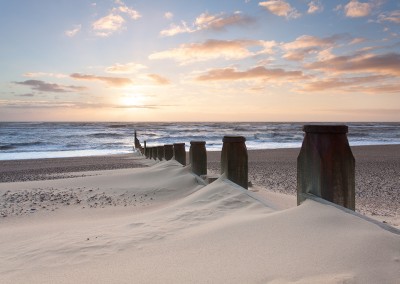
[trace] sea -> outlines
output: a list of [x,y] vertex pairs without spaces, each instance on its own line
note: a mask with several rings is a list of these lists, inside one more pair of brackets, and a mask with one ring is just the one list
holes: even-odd
[[[248,149],[300,148],[304,135],[302,125],[311,123],[263,122],[188,122],[154,123],[98,122],[0,122],[0,160],[10,160],[105,155],[132,153],[134,142],[134,132],[137,131],[137,136],[142,145],[145,140],[149,146],[186,142],[187,151],[191,140],[201,140],[206,141],[206,147],[208,151],[214,151],[221,150],[223,135],[238,135],[246,137],[246,145]],[[348,140],[351,146],[366,145],[377,145],[400,144],[400,123],[341,123],[349,126]]]

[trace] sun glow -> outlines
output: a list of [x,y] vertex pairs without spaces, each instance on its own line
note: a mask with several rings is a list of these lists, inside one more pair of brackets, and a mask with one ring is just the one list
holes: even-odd
[[134,94],[126,94],[121,97],[120,97],[119,101],[121,105],[126,106],[138,106],[142,105],[144,100],[144,96],[142,94],[136,93]]

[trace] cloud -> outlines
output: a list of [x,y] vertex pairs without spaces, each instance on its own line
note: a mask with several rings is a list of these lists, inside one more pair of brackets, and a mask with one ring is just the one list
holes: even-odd
[[21,94],[15,96],[26,97],[34,97],[34,94],[32,93],[27,93],[25,94]]
[[260,80],[264,81],[277,80],[283,80],[287,81],[291,79],[301,79],[305,77],[301,71],[287,71],[283,69],[279,68],[273,69],[268,69],[262,66],[258,66],[245,71],[239,71],[235,68],[228,68],[214,69],[210,70],[205,74],[198,76],[195,80],[202,81],[218,81],[225,80],[223,81],[246,80]]
[[120,30],[125,22],[125,20],[120,15],[110,14],[109,14],[93,23],[92,28],[96,31],[96,35],[104,37],[106,37],[110,35],[114,32]]
[[323,10],[323,6],[320,1],[321,0],[315,0],[308,3],[309,8],[307,12],[308,14],[312,14],[320,12],[324,11]]
[[394,80],[393,76],[377,75],[371,75],[373,76],[349,77],[340,77],[325,79],[320,79],[306,83],[304,86],[302,91],[310,92],[314,92],[330,90],[338,91],[351,92],[372,92],[378,89],[382,90],[386,88],[386,92],[393,92],[400,90],[400,84],[396,84],[394,85],[386,82]]
[[130,63],[122,64],[117,63],[112,66],[107,67],[105,70],[107,73],[124,74],[128,74],[135,73],[140,70],[142,69],[146,69],[148,67],[147,66],[140,64],[132,62],[128,62]]
[[288,19],[295,19],[300,17],[302,13],[300,13],[288,3],[283,0],[269,0],[264,2],[260,2],[259,5],[260,6],[264,8],[273,14],[278,16],[285,17]]
[[73,37],[78,34],[81,29],[82,26],[80,25],[75,25],[73,29],[69,30],[66,31],[65,34],[66,35],[69,37]]
[[39,72],[28,72],[23,74],[24,77],[28,77],[32,78],[39,77],[46,77],[63,78],[67,78],[68,76],[64,74],[59,73],[55,73]]
[[[277,44],[274,42],[257,41],[247,40],[208,40],[203,43],[197,43],[183,44],[179,47],[165,51],[154,53],[149,56],[150,60],[159,59],[173,59],[184,64],[199,61],[203,61],[220,58],[228,59],[241,59],[261,53],[271,53],[273,47]],[[257,47],[261,49],[259,52],[254,52],[249,50],[250,47]]]
[[171,20],[174,16],[172,12],[167,12],[164,14],[164,18],[169,19],[167,20]]
[[90,108],[94,109],[107,108],[118,108],[141,109],[158,109],[162,107],[167,107],[170,105],[120,105],[104,103],[94,102],[87,102],[65,101],[60,102],[50,101],[34,101],[12,100],[0,100],[0,108],[28,109],[46,109],[65,108],[72,109],[70,108],[81,109],[86,109]]
[[307,35],[303,35],[297,38],[292,42],[287,43],[280,45],[285,53],[283,56],[285,59],[295,61],[302,61],[307,55],[314,54],[324,53],[326,51],[330,51],[334,47],[338,45],[338,43],[342,41],[347,42],[354,39],[346,34],[339,34],[324,38]]
[[246,25],[255,21],[251,18],[243,15],[240,11],[237,11],[230,15],[223,14],[225,13],[215,14],[203,13],[197,17],[192,25],[188,25],[184,20],[180,25],[173,24],[167,29],[161,31],[160,34],[162,36],[172,36],[183,33],[191,33],[203,30],[221,30],[228,26],[241,25],[241,26]]
[[349,17],[364,17],[369,16],[372,10],[373,6],[371,3],[365,3],[359,2],[356,0],[351,0],[349,3],[344,6],[344,11],[346,16]]
[[67,92],[78,91],[82,91],[86,89],[85,87],[79,86],[67,86],[51,83],[47,83],[43,81],[39,80],[25,80],[27,81],[19,82],[14,82],[15,84],[28,86],[33,90],[44,92],[62,93]]
[[133,83],[129,78],[117,77],[109,77],[90,75],[75,73],[74,73],[70,75],[70,77],[78,80],[95,81],[100,81],[112,86],[117,87],[128,85],[129,85]]
[[140,18],[141,16],[139,12],[127,6],[121,1],[115,1],[116,4],[120,6],[114,7],[108,15],[101,18],[96,21],[92,24],[92,28],[97,36],[105,37],[109,36],[115,32],[122,30],[125,26],[124,25],[126,21],[122,15],[127,16],[131,19],[136,20]]
[[321,70],[326,72],[345,73],[350,73],[357,72],[366,73],[389,74],[395,76],[400,76],[400,53],[374,54],[367,54],[361,53],[357,54],[348,56],[338,56],[327,60],[323,60],[318,62],[314,62],[306,65],[306,68],[316,70]]
[[157,84],[162,85],[167,85],[171,83],[168,79],[159,75],[155,74],[148,74],[147,76],[156,82]]
[[400,10],[396,10],[391,12],[381,13],[378,17],[378,22],[391,22],[396,24],[400,24]]

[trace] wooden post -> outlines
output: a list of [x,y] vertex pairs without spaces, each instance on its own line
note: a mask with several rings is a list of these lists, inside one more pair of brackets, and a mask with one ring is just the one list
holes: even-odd
[[157,147],[155,146],[153,147],[152,148],[152,159],[157,160]]
[[225,173],[228,179],[246,189],[248,189],[248,156],[247,149],[245,143],[246,139],[242,136],[224,136],[223,141],[223,145],[221,155],[221,174]]
[[185,143],[175,143],[173,144],[174,154],[174,159],[180,163],[184,166],[186,165],[186,158]]
[[348,126],[344,125],[305,125],[303,128],[305,135],[300,153],[297,160],[297,201],[298,205],[306,199],[306,194],[310,193],[332,202],[355,211],[355,161],[347,139]]
[[164,146],[158,146],[157,149],[157,157],[161,162],[164,158]]
[[150,158],[151,148],[152,147],[146,147],[145,152],[145,156],[148,160]]
[[166,160],[171,160],[173,158],[174,152],[173,145],[171,144],[167,144],[165,145],[164,146],[164,156]]
[[207,173],[207,155],[205,146],[206,142],[204,141],[191,141],[190,144],[191,144],[189,154],[190,163],[192,168],[192,172],[199,176],[208,174]]

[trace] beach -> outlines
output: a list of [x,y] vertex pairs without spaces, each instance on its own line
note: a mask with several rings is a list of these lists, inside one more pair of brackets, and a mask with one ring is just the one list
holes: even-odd
[[[308,200],[296,207],[296,161],[299,149],[249,150],[249,180],[253,185],[246,191],[222,177],[208,185],[191,173],[190,166],[183,167],[175,161],[154,162],[136,154],[53,159],[0,161],[0,283],[7,283],[90,283],[260,283],[397,283],[400,278],[400,236],[377,225],[379,223],[400,228],[400,145],[351,147],[356,160],[356,211],[375,219],[378,223],[370,222],[330,205]],[[209,174],[219,174],[220,151],[211,151],[207,154]]]

